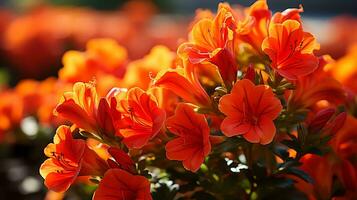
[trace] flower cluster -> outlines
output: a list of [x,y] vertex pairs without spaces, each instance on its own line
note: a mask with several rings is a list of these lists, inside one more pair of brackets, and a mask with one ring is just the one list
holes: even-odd
[[53,142],[44,149],[47,159],[40,168],[46,187],[57,192],[65,192],[76,182],[95,186],[93,200],[110,199],[237,199],[258,199],[270,198],[278,194],[283,198],[293,195],[315,199],[326,199],[337,196],[349,198],[356,197],[357,176],[355,131],[357,102],[353,85],[347,89],[353,78],[339,76],[339,64],[327,56],[316,56],[313,51],[320,49],[314,35],[304,30],[300,15],[303,11],[302,7],[272,14],[265,0],[259,0],[246,9],[236,9],[225,3],[220,3],[217,12],[200,11],[194,21],[188,39],[178,47],[176,54],[162,46],[155,46],[149,54],[140,60],[130,61],[127,57],[125,48],[110,40],[102,39],[89,41],[86,52],[70,51],[63,56],[64,67],[59,71],[59,81],[64,92],[54,109],[54,114],[65,124],[58,127]]
[[[90,8],[80,7],[72,7],[47,4],[39,6],[30,6],[25,8],[26,12],[22,13],[15,12],[16,8],[10,9],[0,8],[0,38],[1,64],[16,71],[17,79],[22,78],[31,78],[42,79],[50,75],[54,75],[59,68],[62,54],[70,47],[76,49],[84,49],[87,41],[94,38],[107,37],[114,39],[126,47],[131,57],[136,59],[146,54],[154,44],[164,44],[171,48],[176,48],[176,39],[185,35],[185,23],[170,23],[170,19],[164,23],[157,23],[155,17],[158,10],[157,6],[151,1],[139,1],[135,0],[124,2],[118,9],[111,11],[95,10]],[[161,29],[158,34],[156,29]]]

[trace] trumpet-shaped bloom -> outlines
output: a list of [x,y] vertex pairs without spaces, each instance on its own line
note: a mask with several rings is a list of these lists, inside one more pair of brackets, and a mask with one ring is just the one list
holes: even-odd
[[333,104],[337,105],[343,102],[346,98],[346,93],[343,89],[341,84],[333,78],[329,76],[329,74],[324,71],[325,66],[329,63],[328,57],[325,56],[320,59],[319,63],[319,67],[312,74],[303,77],[299,77],[296,82],[296,88],[293,92],[289,100],[289,107],[297,109],[302,108],[312,108],[315,104],[321,100],[325,100]]
[[222,78],[227,85],[230,86],[236,77],[237,66],[234,58],[233,31],[235,28],[234,15],[231,8],[228,4],[221,3],[216,16],[214,19],[204,18],[197,22],[192,29],[189,42],[182,44],[178,49],[178,54],[184,59],[188,59],[192,64],[196,64],[208,61],[216,65]]
[[187,62],[184,62],[184,67],[178,67],[175,69],[170,69],[162,71],[157,75],[154,82],[154,86],[157,86],[168,89],[188,102],[192,103],[201,107],[210,108],[211,104],[210,98],[202,86],[198,79],[198,76],[191,63]]
[[83,129],[90,132],[95,132],[97,128],[96,125],[95,115],[96,111],[96,107],[98,104],[98,97],[94,86],[86,83],[79,82],[73,85],[73,92],[68,92],[64,93],[63,97],[53,113],[59,115],[64,118],[70,121],[74,124]]
[[110,169],[105,173],[104,177],[100,183],[98,188],[93,196],[93,200],[151,200],[152,198],[150,192],[150,183],[145,177],[137,175],[133,175],[123,170],[119,169]]
[[304,32],[301,25],[298,21],[289,19],[281,23],[270,23],[269,28],[269,33],[267,38],[265,38],[262,44],[262,49],[270,58],[272,62],[271,67],[277,71],[280,75],[290,80],[296,80],[298,77],[307,75],[313,72],[318,66],[318,58],[314,56],[313,51],[319,49],[319,45],[311,34],[307,32]]
[[243,79],[235,84],[230,94],[225,95],[220,99],[219,106],[220,111],[226,115],[226,116],[221,125],[221,129],[224,134],[229,137],[241,135],[250,142],[255,143],[268,144],[273,140],[276,130],[273,120],[277,118],[282,108],[280,101],[274,95],[274,94],[270,88],[264,85],[255,86],[249,79]]
[[127,93],[124,99],[119,100],[119,108],[121,112],[123,117],[121,121],[120,128],[120,133],[124,139],[123,138],[123,142],[130,148],[140,148],[144,146],[149,140],[153,138],[158,134],[162,127],[164,123],[166,116],[164,109],[159,108],[156,100],[153,95],[147,93],[139,88],[131,88]]
[[188,57],[191,62],[196,64],[208,59],[212,57],[222,49],[229,48],[229,43],[232,39],[232,31],[231,29],[234,24],[233,22],[234,18],[229,5],[221,3],[219,6],[217,15],[214,19],[204,18],[199,21],[193,26],[190,37],[190,42],[182,44],[178,49],[178,53]]
[[149,89],[148,92],[154,96],[155,96],[156,99],[159,107],[165,110],[166,114],[167,118],[168,117],[174,114],[176,106],[179,101],[179,97],[174,93],[172,91],[165,88],[157,87],[153,87]]
[[66,126],[60,126],[57,130],[56,134],[54,137],[54,143],[49,144],[44,151],[49,158],[40,166],[40,173],[43,178],[45,178],[45,185],[51,190],[58,192],[66,191],[79,176],[99,176],[104,174],[104,172],[108,167],[102,159],[93,151],[88,148],[84,140],[77,139],[73,139],[71,129]]
[[96,92],[96,88],[92,84],[79,82],[73,85],[73,92],[66,92],[63,97],[63,98],[56,108],[55,113],[71,122],[81,129],[101,137],[105,135],[106,136],[110,137],[118,133],[117,124],[121,118],[121,115],[117,109],[116,110],[117,103],[115,98],[111,98],[108,100],[104,98],[98,99],[98,96]]
[[253,4],[245,11],[246,15],[245,19],[241,21],[238,21],[236,32],[238,33],[239,39],[249,44],[259,53],[261,53],[261,44],[264,39],[268,34],[268,29],[267,29],[271,16],[271,12],[268,7],[266,0],[258,0]]
[[209,154],[211,150],[210,135],[210,129],[208,125],[204,115],[195,113],[192,107],[186,104],[179,104],[176,110],[175,115],[167,119],[166,125],[168,130],[172,133],[179,137],[169,141],[166,145],[166,157],[171,160],[176,160],[183,161],[183,165],[186,169],[194,172],[198,170],[203,162],[205,157]]
[[268,35],[269,29],[269,25],[272,23],[282,23],[287,20],[296,20],[301,22],[300,13],[304,11],[301,5],[300,8],[293,8],[287,9],[282,12],[276,12],[272,17],[272,14],[268,7],[266,0],[258,0],[245,10],[245,16],[244,20],[238,21],[237,26],[236,32],[239,39],[252,47],[260,56],[264,55],[262,48],[262,44],[264,40]]

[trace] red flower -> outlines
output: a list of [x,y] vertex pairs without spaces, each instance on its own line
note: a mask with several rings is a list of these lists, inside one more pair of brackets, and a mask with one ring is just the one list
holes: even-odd
[[296,187],[303,192],[308,195],[309,199],[331,199],[331,192],[333,180],[333,169],[331,161],[328,157],[322,157],[317,155],[311,154],[307,154],[301,158],[300,161],[302,164],[301,169],[310,175],[314,179],[314,184],[310,184],[300,179],[296,179],[297,183],[296,182]]
[[268,37],[263,40],[262,47],[263,51],[269,56],[272,62],[271,66],[281,75],[286,78],[292,80],[296,80],[300,76],[304,76],[309,74],[313,72],[318,66],[318,58],[312,54],[314,50],[319,49],[319,45],[311,34],[303,31],[301,24],[298,21],[289,19],[281,23],[275,23],[271,22],[269,26],[269,32]]
[[145,177],[131,174],[123,170],[119,169],[110,169],[105,173],[104,177],[100,183],[98,188],[93,196],[93,200],[151,200],[152,198],[150,192],[150,183]]
[[282,108],[280,101],[274,95],[271,88],[263,85],[255,86],[250,80],[244,79],[235,84],[230,94],[224,96],[220,99],[219,106],[220,111],[224,113],[227,117],[223,121],[221,125],[221,129],[224,134],[229,137],[241,135],[250,142],[255,143],[268,144],[273,140],[276,130],[273,120],[277,118]]
[[154,96],[146,93],[146,92],[139,88],[131,88],[127,93],[124,99],[119,100],[119,106],[123,116],[120,127],[120,134],[124,137],[123,142],[130,148],[140,148],[147,144],[148,141],[153,138],[158,134],[162,127],[166,118],[166,114],[164,110],[158,107],[158,105]]
[[104,172],[108,167],[102,159],[93,151],[86,146],[86,141],[72,138],[72,133],[69,127],[65,126],[60,126],[57,130],[56,134],[54,137],[54,143],[49,144],[44,151],[49,158],[40,166],[40,173],[43,178],[45,178],[45,185],[51,190],[58,192],[66,191],[75,180],[80,176],[99,176],[104,174]]
[[135,173],[135,162],[131,159],[129,155],[122,150],[118,148],[112,147],[111,146],[108,150],[109,154],[111,155],[113,159],[108,159],[107,161],[110,167],[113,168],[119,168],[127,171],[131,173]]
[[104,136],[111,137],[120,133],[117,133],[119,120],[121,119],[121,115],[117,109],[116,110],[117,103],[115,98],[110,98],[106,99],[104,98],[98,99],[96,88],[92,84],[88,83],[77,82],[73,87],[73,91],[65,93],[62,100],[57,106],[54,112],[60,116],[68,120],[74,124],[81,129],[96,135],[102,138]]
[[194,172],[198,170],[203,162],[205,157],[209,154],[211,150],[210,135],[210,129],[204,116],[204,115],[195,113],[191,106],[182,103],[178,105],[174,116],[170,117],[166,122],[167,128],[170,132],[179,137],[170,141],[166,145],[166,157],[171,160],[176,160],[183,161],[183,165],[186,169]]

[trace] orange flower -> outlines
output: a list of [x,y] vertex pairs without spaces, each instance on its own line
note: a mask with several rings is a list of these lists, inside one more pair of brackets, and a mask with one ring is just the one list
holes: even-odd
[[40,91],[40,96],[38,97],[42,99],[40,99],[36,100],[41,102],[37,110],[37,116],[39,119],[40,123],[44,124],[57,126],[64,123],[64,119],[60,117],[56,117],[53,113],[53,111],[60,100],[64,92],[69,90],[72,89],[73,84],[59,81],[55,78],[52,77],[45,80],[41,81],[37,90]]
[[110,169],[105,173],[104,177],[100,183],[98,188],[93,196],[93,200],[151,200],[152,198],[150,192],[150,183],[145,177],[137,175],[133,175],[123,170],[119,169]]
[[[106,39],[92,39],[87,44],[87,49],[85,52],[73,51],[69,51],[64,54],[63,59],[63,68],[59,72],[59,79],[68,82],[72,82],[72,83],[80,81],[86,82],[91,80],[101,74],[109,74],[116,77],[122,77],[124,73],[125,69],[125,65],[127,61],[127,53],[125,49],[121,46],[117,44],[116,40]],[[85,71],[87,73],[82,73]]]
[[346,55],[338,59],[332,66],[330,70],[333,77],[340,82],[349,90],[350,90],[355,94],[357,94],[357,58],[356,60],[357,54],[357,43],[355,43],[350,46]]
[[308,154],[299,159],[302,164],[301,169],[310,175],[314,179],[314,184],[310,184],[300,179],[296,179],[296,187],[303,192],[308,195],[309,199],[331,199],[331,191],[333,179],[333,170],[331,161],[327,157],[323,157],[316,155],[312,154]]
[[188,102],[192,103],[201,107],[210,108],[211,104],[210,98],[204,89],[199,81],[198,76],[191,63],[184,61],[184,67],[178,67],[175,69],[169,69],[161,71],[156,77],[153,85],[168,89]]
[[195,24],[192,29],[189,42],[182,44],[178,49],[178,54],[184,59],[188,59],[192,64],[196,64],[208,61],[216,65],[221,75],[227,86],[230,86],[236,77],[237,66],[235,61],[234,54],[233,29],[235,28],[234,15],[231,8],[228,4],[220,3],[216,17],[214,19],[204,18]]
[[174,62],[175,54],[174,52],[170,51],[167,47],[163,46],[156,46],[151,49],[150,53],[141,59],[131,62],[128,66],[121,85],[123,87],[129,88],[134,87],[139,87],[145,89],[149,87],[152,81],[151,79],[156,76],[159,71],[166,69],[171,68]]
[[295,84],[296,88],[293,92],[289,100],[288,104],[290,109],[292,108],[296,109],[303,108],[314,108],[312,107],[321,100],[325,100],[333,104],[337,105],[343,102],[346,98],[346,93],[343,89],[341,84],[324,71],[326,66],[331,62],[330,58],[327,56],[323,56],[319,61],[319,67],[310,75],[298,78]]
[[221,125],[221,129],[224,134],[229,137],[241,135],[250,142],[255,143],[268,144],[273,140],[276,130],[273,120],[278,117],[282,107],[280,101],[274,95],[274,94],[270,88],[264,85],[255,86],[249,79],[243,79],[235,84],[230,94],[224,96],[220,99],[219,106],[220,111],[224,113],[227,117],[223,121]]
[[17,94],[21,97],[26,104],[24,112],[27,115],[34,115],[38,109],[43,103],[42,101],[42,97],[40,87],[41,82],[29,79],[26,79],[21,81],[16,85],[15,90]]
[[252,4],[246,11],[245,9],[246,16],[244,20],[238,22],[236,32],[238,33],[239,39],[251,45],[255,51],[261,54],[261,45],[264,39],[268,34],[267,28],[271,17],[271,12],[268,7],[266,0],[259,0]]
[[[341,113],[334,118],[331,123],[331,118],[326,124],[326,120],[324,116],[328,116],[334,114],[334,109],[326,109],[316,114],[315,118],[311,123],[318,126],[325,124],[325,126],[329,132],[337,132],[329,143],[333,150],[321,157],[316,155],[308,154],[303,156],[301,160],[302,164],[301,168],[313,178],[315,182],[313,185],[299,180],[297,186],[300,190],[308,194],[311,199],[330,199],[333,194],[332,188],[336,181],[344,187],[344,194],[338,197],[342,199],[354,199],[357,195],[355,188],[357,187],[357,168],[354,160],[357,155],[356,131],[357,120],[350,116],[346,117],[345,113]],[[346,123],[342,124],[346,118]],[[317,130],[308,130],[312,132]]]
[[263,51],[269,56],[272,62],[271,67],[276,70],[279,74],[288,79],[292,80],[296,80],[300,76],[304,76],[309,74],[313,72],[318,66],[318,58],[314,56],[313,51],[319,49],[319,45],[311,34],[303,31],[301,24],[295,20],[287,20],[281,23],[270,23],[269,28],[269,33],[268,37],[263,40],[262,47]]
[[66,191],[79,176],[99,176],[104,174],[104,172],[108,167],[104,161],[98,157],[96,153],[88,148],[84,140],[77,139],[73,139],[71,129],[66,126],[59,126],[54,137],[54,143],[49,144],[44,151],[49,158],[40,166],[40,174],[45,180],[45,185],[51,190],[58,192]]
[[211,150],[210,135],[210,129],[208,125],[204,115],[195,113],[192,107],[186,104],[181,103],[177,106],[176,110],[175,115],[167,119],[166,125],[168,130],[175,135],[179,137],[172,140],[167,143],[165,147],[166,149],[166,157],[171,160],[176,160],[183,161],[183,165],[186,169],[194,172],[198,170],[203,162],[205,157],[209,154]]
[[60,80],[66,83],[87,82],[94,80],[97,82],[97,92],[103,96],[113,87],[121,83],[121,80],[125,72],[125,68],[127,63],[127,53],[125,48],[117,44],[116,40],[108,39],[93,39],[87,42],[87,47],[85,52],[75,51],[69,51],[65,53],[62,59],[63,67],[58,74]]
[[294,8],[286,9],[285,11],[281,12],[276,12],[273,16],[271,20],[272,22],[277,23],[282,23],[287,20],[292,19],[290,20],[295,20],[301,23],[301,18],[300,13],[302,13],[304,11],[302,5],[300,5],[299,8]]
[[117,103],[115,98],[111,98],[108,100],[104,98],[98,99],[95,87],[92,84],[79,82],[73,85],[73,92],[68,92],[64,94],[63,98],[56,108],[54,112],[60,116],[70,121],[78,127],[97,136],[102,137],[104,136],[111,137],[115,135],[119,135],[117,128],[121,115],[117,109],[116,110]]
[[100,158],[104,160],[108,160],[111,156],[108,151],[108,150],[110,147],[109,145],[102,143],[99,141],[95,139],[91,138],[87,138],[86,141],[86,145],[97,154]]
[[167,89],[158,87],[153,87],[148,90],[148,93],[152,94],[156,99],[159,107],[165,110],[167,117],[173,115],[175,111],[176,106],[179,101],[179,97],[176,95],[171,91]]
[[[238,61],[244,64],[253,64],[250,62],[256,62],[257,59],[264,62],[265,58],[264,53],[262,49],[262,44],[264,40],[268,35],[269,27],[268,29],[270,23],[282,23],[287,20],[296,20],[301,22],[300,17],[300,13],[304,11],[301,5],[299,9],[295,8],[288,9],[282,12],[276,12],[272,17],[272,14],[268,7],[266,0],[258,0],[248,8],[244,10],[244,16],[243,20],[238,21],[237,28],[235,32],[239,41],[240,48],[239,49],[243,48],[246,50],[235,54],[239,54]],[[253,56],[248,63],[243,62],[252,50]],[[242,43],[240,41],[244,41]]]
[[149,140],[153,138],[158,134],[164,123],[166,117],[166,113],[163,109],[159,108],[155,98],[153,95],[147,93],[139,88],[131,88],[127,93],[124,99],[119,99],[119,108],[123,116],[120,126],[120,134],[124,137],[123,142],[130,148],[140,148],[144,146]]
[[2,141],[6,135],[7,132],[9,132],[19,125],[22,118],[24,114],[24,106],[23,99],[18,95],[14,92],[10,90],[6,90],[0,93],[0,141]]

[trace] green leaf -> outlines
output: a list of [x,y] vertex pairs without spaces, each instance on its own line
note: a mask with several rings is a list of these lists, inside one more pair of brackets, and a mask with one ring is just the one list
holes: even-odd
[[307,135],[307,130],[305,126],[302,124],[298,124],[297,128],[298,138],[299,143],[303,146],[305,144],[306,138],[308,134]]
[[299,152],[303,151],[302,150],[298,142],[291,140],[285,140],[281,141],[281,143],[290,148],[295,150]]
[[297,177],[309,183],[313,184],[314,182],[314,181],[311,177],[310,175],[309,175],[304,171],[300,169],[293,167],[289,168],[288,168],[285,170],[287,174],[295,175]]
[[167,200],[171,200],[175,199],[175,197],[177,193],[177,189],[171,188],[166,185],[167,184],[159,183],[159,187],[155,188],[156,189],[152,192],[152,196],[154,200],[163,200],[163,199]]
[[273,145],[272,152],[283,160],[287,160],[285,159],[289,158],[289,153],[286,148],[285,148],[280,145],[275,145],[274,147]]

